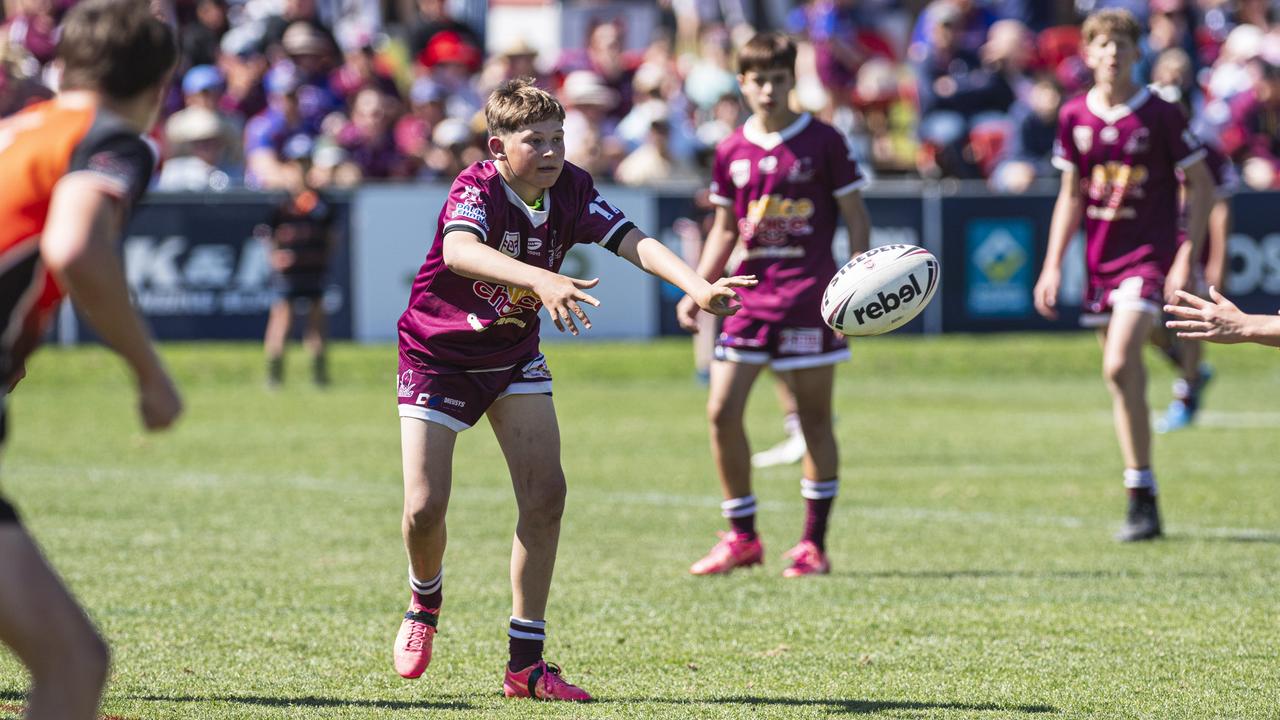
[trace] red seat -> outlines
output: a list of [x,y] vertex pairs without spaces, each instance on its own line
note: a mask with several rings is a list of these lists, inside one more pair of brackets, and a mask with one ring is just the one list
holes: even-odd
[[1072,25],[1064,25],[1046,28],[1037,35],[1036,46],[1040,66],[1052,71],[1058,67],[1063,60],[1079,54],[1082,40],[1080,27]]
[[1009,122],[1002,120],[984,122],[971,129],[969,136],[969,145],[975,162],[979,167],[985,177],[990,177],[995,168],[1004,157],[1005,149],[1012,128]]

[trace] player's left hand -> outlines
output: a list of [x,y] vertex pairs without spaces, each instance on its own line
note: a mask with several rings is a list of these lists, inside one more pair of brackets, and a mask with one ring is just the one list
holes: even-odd
[[700,308],[715,315],[724,316],[730,316],[736,313],[741,307],[739,297],[733,288],[740,287],[753,287],[759,282],[755,275],[750,276],[735,276],[723,278],[708,286],[707,290],[697,299],[697,303]]

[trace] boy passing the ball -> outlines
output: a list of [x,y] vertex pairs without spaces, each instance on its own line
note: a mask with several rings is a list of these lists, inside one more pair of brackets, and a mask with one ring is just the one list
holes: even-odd
[[[95,331],[126,361],[136,380],[140,416],[148,431],[168,427],[181,412],[181,400],[153,347],[142,320],[132,306],[116,246],[134,204],[145,193],[156,159],[141,135],[154,124],[178,51],[169,27],[152,16],[146,0],[85,0],[70,10],[62,27],[57,53],[63,69],[59,95],[0,122],[0,257],[0,440],[5,428],[4,400],[25,374],[25,360],[40,342],[64,296],[70,294]],[[95,718],[108,673],[108,650],[102,638],[44,558],[9,503],[0,496],[0,638],[25,665],[33,677],[24,717],[31,719],[88,720]]]
[[[1104,10],[1089,16],[1083,27],[1085,61],[1094,73],[1095,86],[1087,93],[1066,103],[1061,110],[1054,162],[1063,172],[1060,192],[1053,213],[1045,262],[1033,294],[1038,312],[1048,318],[1056,318],[1062,257],[1083,213],[1086,239],[1087,286],[1083,322],[1101,327],[1104,376],[1113,400],[1113,417],[1125,467],[1123,477],[1129,498],[1126,520],[1116,539],[1126,542],[1148,540],[1161,536],[1156,480],[1151,464],[1151,432],[1143,351],[1165,301],[1174,301],[1176,291],[1193,288],[1193,260],[1200,255],[1215,187],[1203,160],[1205,153],[1189,130],[1182,110],[1132,82],[1131,70],[1138,57],[1139,23],[1123,10]],[[1187,240],[1179,245],[1180,184],[1185,184]]]
[[[721,510],[731,527],[706,556],[689,568],[694,575],[721,574],[763,561],[763,547],[755,526],[756,500],[752,491],[750,452],[743,421],[746,402],[753,383],[767,365],[777,372],[792,392],[806,445],[800,491],[807,505],[803,539],[787,554],[792,562],[783,575],[797,577],[830,572],[825,542],[828,517],[838,490],[838,452],[833,430],[832,402],[835,365],[850,357],[845,338],[827,327],[820,316],[821,296],[837,269],[831,246],[838,218],[845,218],[854,255],[868,250],[870,225],[860,191],[866,184],[841,133],[806,114],[797,114],[788,103],[794,83],[795,46],[785,35],[764,32],[751,39],[740,52],[738,81],[752,117],[716,149],[710,197],[718,207],[697,271],[709,281],[718,278],[740,238],[745,256],[736,273],[758,276],[759,284],[741,290],[742,310],[724,322],[711,367],[708,406],[712,451],[723,495]],[[695,331],[698,306],[691,297],[682,299],[677,310],[682,328]]]
[[456,436],[486,415],[509,465],[519,513],[510,563],[513,605],[508,634],[510,653],[502,689],[507,696],[554,700],[590,700],[590,695],[564,680],[558,667],[542,660],[545,615],[566,492],[550,371],[539,349],[539,310],[544,306],[558,329],[575,335],[591,326],[583,306],[600,304],[587,291],[599,281],[572,278],[558,273],[567,250],[574,244],[595,243],[686,291],[703,310],[728,317],[738,310],[734,288],[754,285],[754,278],[732,277],[709,284],[656,239],[646,236],[595,190],[590,174],[564,160],[563,108],[555,98],[524,79],[505,82],[487,100],[488,147],[493,159],[474,164],[457,176],[439,218],[436,236],[412,288],[409,305],[399,322],[398,396],[404,477],[403,536],[409,559],[411,599],[394,646],[395,669],[404,677],[420,677],[429,663],[443,596],[443,559],[446,542],[445,516],[452,483],[452,459]]

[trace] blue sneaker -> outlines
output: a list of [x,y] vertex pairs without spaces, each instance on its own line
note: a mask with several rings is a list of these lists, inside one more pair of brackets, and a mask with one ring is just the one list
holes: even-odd
[[1163,418],[1157,421],[1155,425],[1156,432],[1163,434],[1183,429],[1191,425],[1198,411],[1202,394],[1213,377],[1213,368],[1207,364],[1200,366],[1200,380],[1193,388],[1183,379],[1179,379],[1174,382],[1174,392],[1175,398],[1169,405]]

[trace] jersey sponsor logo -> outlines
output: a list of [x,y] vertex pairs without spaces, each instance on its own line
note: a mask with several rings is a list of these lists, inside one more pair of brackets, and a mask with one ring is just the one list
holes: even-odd
[[531,252],[536,252],[541,250],[543,243],[542,239],[535,236],[532,236],[526,240],[526,249]]
[[1077,150],[1082,154],[1087,153],[1093,148],[1093,128],[1086,126],[1077,126],[1072,129],[1072,137]]
[[1114,144],[1119,138],[1119,130],[1113,126],[1107,125],[1099,131],[1099,138],[1103,144]]
[[787,181],[794,183],[803,183],[810,182],[814,178],[815,172],[813,160],[811,157],[797,158],[787,173]]
[[414,393],[413,369],[409,369],[404,371],[397,379],[398,397],[405,398],[412,397]]
[[1150,130],[1145,127],[1140,127],[1133,132],[1126,141],[1123,149],[1124,153],[1131,155],[1139,154],[1148,152],[1150,147]]
[[778,157],[771,155],[761,158],[756,165],[762,174],[771,174],[777,171],[778,163]]
[[1143,187],[1149,176],[1149,170],[1143,165],[1132,165],[1116,162],[1094,165],[1088,183],[1087,192],[1092,204],[1086,210],[1086,215],[1093,220],[1112,221],[1122,219],[1132,219],[1137,216],[1134,208],[1125,206],[1126,199],[1142,199],[1146,195]]
[[789,354],[802,355],[819,354],[822,349],[822,330],[818,328],[786,328],[781,331],[780,335],[779,352]]
[[439,409],[446,406],[461,408],[466,406],[467,402],[435,394],[435,395],[424,392],[419,394],[415,400],[415,404],[425,406],[432,409]]
[[514,258],[520,256],[520,250],[521,238],[519,233],[509,231],[504,234],[499,250],[504,254]]
[[740,188],[745,187],[750,180],[751,166],[751,160],[747,158],[731,161],[729,168],[730,178],[735,187]]
[[520,314],[527,310],[535,313],[542,307],[542,303],[536,294],[529,290],[504,284],[498,284],[481,281],[476,281],[472,287],[474,294],[483,300],[495,310],[501,318]]
[[809,222],[816,210],[813,201],[807,198],[786,198],[780,195],[765,195],[749,203],[747,213],[739,222],[739,231],[744,238],[754,238],[766,244],[784,244],[789,236],[808,235],[814,230]]
[[854,310],[854,318],[858,325],[865,325],[866,319],[877,319],[887,313],[892,312],[924,294],[913,272],[907,276],[909,281],[895,292],[891,290],[887,293],[883,291],[877,293],[876,300]]
[[487,211],[481,199],[479,187],[465,186],[452,214],[454,218],[463,218],[471,220],[477,223],[487,232],[489,228],[487,221]]

